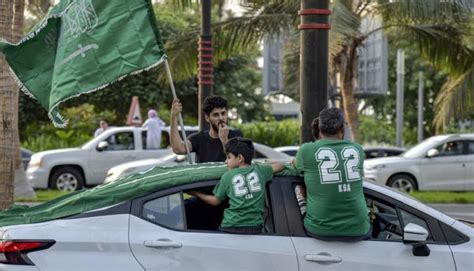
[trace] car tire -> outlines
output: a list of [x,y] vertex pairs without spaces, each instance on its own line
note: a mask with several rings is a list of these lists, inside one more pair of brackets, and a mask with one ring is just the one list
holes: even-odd
[[408,193],[415,191],[418,189],[416,181],[413,177],[407,174],[397,174],[389,178],[387,185],[387,186],[391,187],[403,192]]
[[55,170],[51,176],[50,181],[50,187],[54,189],[58,189],[60,191],[64,191],[69,192],[79,190],[83,188],[84,184],[84,178],[81,172],[77,168],[69,166],[64,166],[66,167],[61,167]]

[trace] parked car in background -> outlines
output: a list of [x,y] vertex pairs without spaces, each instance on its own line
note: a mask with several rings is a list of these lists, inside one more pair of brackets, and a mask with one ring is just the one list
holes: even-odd
[[397,147],[391,147],[375,146],[373,147],[362,147],[364,148],[365,158],[366,160],[369,159],[387,157],[398,156],[404,152],[406,151],[406,149]]
[[[369,159],[383,157],[397,156],[407,150],[403,148],[394,147],[374,146],[372,147],[364,147],[365,159]],[[296,154],[299,148],[299,146],[284,146],[280,147],[276,147],[275,150],[289,155],[294,157]]]
[[[147,173],[70,195],[34,208],[17,208],[0,214],[0,270],[167,270],[184,271],[197,270],[296,270],[300,271],[323,270],[352,270],[383,271],[413,270],[472,271],[474,254],[474,232],[473,228],[409,197],[386,187],[370,182],[364,182],[364,192],[371,219],[372,231],[369,239],[356,242],[328,242],[307,236],[303,226],[303,221],[293,187],[304,182],[301,177],[289,174],[275,175],[265,188],[265,215],[264,226],[261,234],[232,234],[217,231],[222,220],[225,203],[219,207],[208,206],[212,211],[193,208],[187,199],[191,191],[211,192],[221,176],[227,169],[223,163],[202,165],[155,168]],[[205,215],[211,222],[204,225],[200,222]]]
[[284,153],[290,156],[295,157],[297,152],[299,148],[299,146],[280,146],[282,147],[278,147],[274,148],[276,151]]
[[[101,184],[104,180],[109,169],[114,166],[126,162],[150,158],[158,158],[173,152],[168,148],[169,142],[169,127],[164,127],[162,139],[163,141],[162,148],[158,149],[149,149],[146,145],[146,128],[136,127],[117,127],[110,128],[80,147],[45,151],[36,153],[32,156],[26,173],[28,179],[34,188],[49,188],[58,189],[62,191],[72,191],[80,189],[86,186]],[[197,126],[190,126],[185,128],[187,134],[193,133],[199,130]]]
[[27,168],[32,155],[33,155],[33,152],[25,148],[21,147],[21,157],[22,163],[26,171]]
[[[155,166],[173,166],[181,164],[189,164],[187,159],[187,155],[179,155],[171,153],[158,159],[148,159],[130,162],[121,164],[111,168],[107,173],[107,176],[104,182],[106,183],[114,181],[118,179],[129,175],[147,170]],[[253,161],[259,162],[263,162],[269,159],[271,160],[283,162],[291,162],[292,157],[285,154],[276,151],[272,148],[268,146],[254,142],[255,152],[254,156]],[[191,153],[191,156],[194,157],[195,153]]]
[[365,176],[381,184],[385,184],[405,192],[410,192],[416,190],[441,190],[464,191],[474,191],[474,134],[449,134],[430,137],[407,151],[400,156],[396,157],[379,158],[369,160],[364,163],[364,170]]

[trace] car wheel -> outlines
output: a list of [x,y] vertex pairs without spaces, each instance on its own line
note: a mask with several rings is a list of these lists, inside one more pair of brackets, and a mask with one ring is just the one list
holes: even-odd
[[79,190],[83,188],[84,184],[84,178],[81,172],[77,168],[71,167],[62,167],[55,170],[52,175],[50,181],[50,186],[61,191],[67,191],[67,192]]
[[417,185],[415,179],[411,176],[407,174],[398,174],[393,176],[392,176],[387,183],[388,186],[399,190],[406,193],[409,193],[414,191],[417,190]]

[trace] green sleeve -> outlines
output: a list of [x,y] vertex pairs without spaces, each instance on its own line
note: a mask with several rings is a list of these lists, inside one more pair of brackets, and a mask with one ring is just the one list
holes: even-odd
[[262,169],[261,171],[264,178],[265,182],[271,181],[273,177],[273,169],[271,165],[269,165],[265,164],[267,165],[262,165],[261,169]]
[[216,185],[213,191],[214,196],[220,200],[225,200],[227,197],[227,190],[228,184],[229,174],[227,174],[228,172],[222,176],[220,180]]
[[298,150],[295,159],[295,167],[297,172],[299,173],[303,173],[304,169],[303,158],[303,154],[305,146],[304,143]]

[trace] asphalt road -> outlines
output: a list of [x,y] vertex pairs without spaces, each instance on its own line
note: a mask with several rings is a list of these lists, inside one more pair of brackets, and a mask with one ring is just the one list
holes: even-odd
[[452,217],[465,220],[474,221],[474,204],[430,204],[428,205]]

